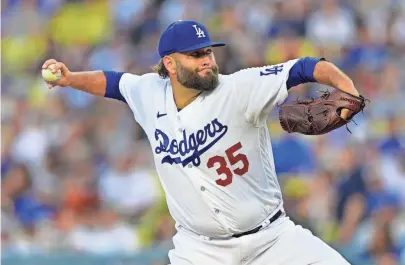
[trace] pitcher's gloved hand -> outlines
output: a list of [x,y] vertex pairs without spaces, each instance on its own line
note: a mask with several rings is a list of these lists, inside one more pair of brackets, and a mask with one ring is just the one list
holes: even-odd
[[[355,115],[364,109],[366,99],[362,96],[355,96],[340,90],[336,89],[331,92],[326,91],[318,98],[313,98],[306,100],[297,100],[283,105],[280,109],[279,116],[281,127],[286,131],[290,133],[296,132],[301,134],[310,135],[319,135],[327,133],[349,123]],[[350,116],[345,119],[341,117],[341,112],[345,109],[349,110]]]

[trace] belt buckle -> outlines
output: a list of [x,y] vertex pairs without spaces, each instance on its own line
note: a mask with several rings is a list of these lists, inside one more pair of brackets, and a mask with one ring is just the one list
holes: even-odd
[[268,227],[271,223],[270,218],[269,218],[265,220],[261,226],[263,227],[261,228],[265,228]]
[[[283,212],[282,210],[278,210],[274,215],[268,218],[264,221],[258,226],[257,227],[245,232],[239,234],[235,234],[231,236],[236,238],[251,234],[253,234],[267,227],[272,223],[282,216]],[[273,220],[271,220],[275,217],[277,217]]]

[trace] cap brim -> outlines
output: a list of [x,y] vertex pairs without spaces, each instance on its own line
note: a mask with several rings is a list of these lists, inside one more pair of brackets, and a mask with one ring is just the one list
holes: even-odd
[[219,47],[227,45],[225,43],[217,42],[203,42],[205,43],[201,43],[182,49],[181,49],[176,52],[188,52],[204,48],[209,47]]

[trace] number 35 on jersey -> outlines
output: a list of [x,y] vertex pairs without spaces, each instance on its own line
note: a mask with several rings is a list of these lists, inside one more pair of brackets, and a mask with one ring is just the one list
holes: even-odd
[[[228,127],[220,122],[217,118],[204,126],[204,128],[190,134],[183,131],[182,139],[178,141],[175,139],[171,140],[167,134],[161,130],[155,129],[155,140],[160,143],[154,150],[156,154],[166,154],[161,161],[162,164],[167,163],[171,165],[176,164],[180,164],[184,167],[191,163],[195,166],[202,166],[200,156],[214,146],[228,131]],[[207,168],[215,170],[218,177],[216,184],[224,187],[232,183],[234,175],[242,176],[249,171],[249,162],[246,155],[242,153],[242,143],[238,142],[225,150],[223,155],[216,155],[209,158],[206,163]]]

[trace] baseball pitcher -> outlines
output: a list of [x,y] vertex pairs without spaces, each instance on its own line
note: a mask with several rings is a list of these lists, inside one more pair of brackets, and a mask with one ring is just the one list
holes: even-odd
[[220,75],[213,49],[226,44],[212,41],[205,26],[195,21],[178,21],[171,24],[161,35],[158,46],[160,60],[154,68],[155,72],[142,75],[110,71],[70,72],[64,64],[53,59],[47,60],[42,69],[51,68],[54,73],[61,70],[61,79],[48,83],[49,89],[55,86],[70,87],[96,95],[120,100],[130,107],[136,120],[145,131],[152,147],[157,171],[166,195],[169,210],[176,223],[177,232],[173,239],[175,248],[168,253],[172,265],[237,265],[241,264],[270,265],[348,264],[343,257],[306,229],[293,223],[283,209],[283,201],[276,175],[269,132],[265,122],[272,108],[281,105],[288,95],[288,91],[297,85],[309,82],[317,82],[336,88],[316,99],[292,102],[281,107],[280,120],[282,126],[287,132],[316,135],[326,133],[349,122],[351,118],[364,108],[364,99],[355,88],[352,81],[333,64],[321,58],[301,58],[274,65],[244,69],[229,75]]

